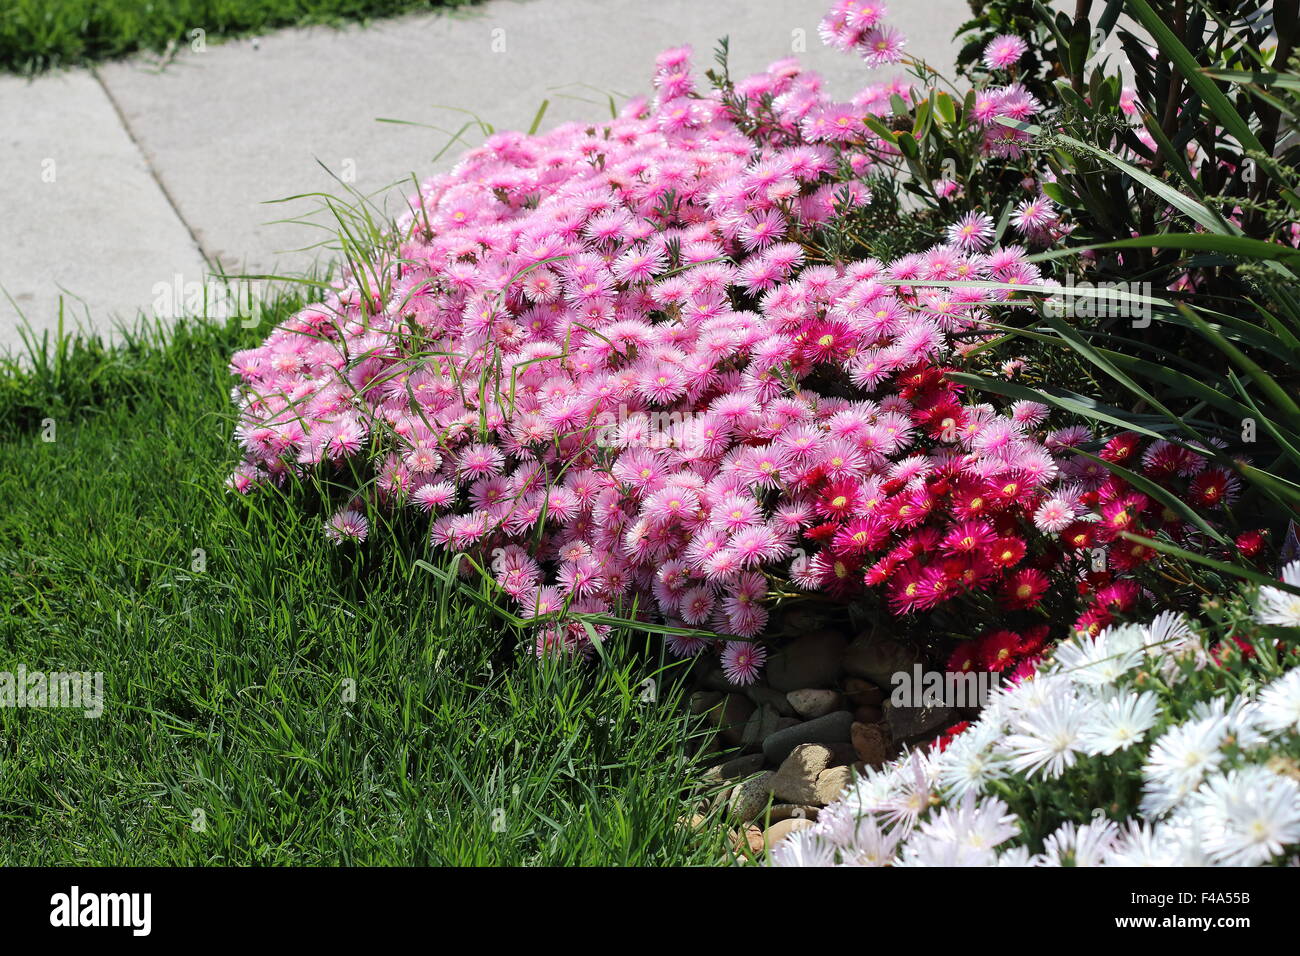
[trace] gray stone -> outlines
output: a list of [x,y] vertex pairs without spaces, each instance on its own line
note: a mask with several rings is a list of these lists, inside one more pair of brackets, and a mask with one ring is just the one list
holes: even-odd
[[752,713],[743,731],[741,745],[747,750],[756,750],[761,748],[765,739],[778,730],[778,721],[782,720],[776,710],[766,705],[761,705]]
[[912,707],[896,707],[885,701],[884,713],[893,741],[901,743],[912,743],[932,737],[958,720],[959,716],[954,709],[944,706]]
[[779,765],[800,743],[815,743],[834,744],[848,741],[853,718],[848,711],[838,711],[820,718],[787,728],[772,734],[763,741],[763,752],[770,764]]
[[820,631],[797,639],[784,647],[769,660],[766,672],[768,683],[777,690],[785,692],[807,688],[834,688],[842,673],[841,659],[847,642],[842,635],[832,631]]
[[722,700],[722,693],[715,691],[695,691],[688,697],[688,710],[694,715],[703,715],[713,710]]
[[765,759],[761,753],[756,753],[736,757],[724,763],[717,768],[720,777],[727,780],[744,778],[757,773],[762,770],[765,764]]
[[901,672],[910,673],[913,665],[920,658],[914,649],[896,641],[864,635],[853,641],[844,652],[843,665],[845,672],[852,676],[868,680],[885,691],[886,697],[893,686],[892,675]]
[[755,709],[754,704],[742,694],[732,693],[727,696],[719,712],[721,736],[725,742],[733,746],[739,746],[742,742],[743,734],[749,718]]
[[771,797],[771,784],[777,775],[774,771],[767,771],[755,777],[742,781],[731,790],[728,799],[728,811],[733,819],[739,822],[747,822],[758,817],[766,807]]
[[791,706],[803,719],[814,719],[843,708],[845,698],[839,692],[832,690],[807,688],[789,692],[786,696]]
[[782,717],[796,717],[796,712],[789,702],[785,694],[770,687],[754,685],[746,688],[745,694],[757,705],[766,704],[774,708]]

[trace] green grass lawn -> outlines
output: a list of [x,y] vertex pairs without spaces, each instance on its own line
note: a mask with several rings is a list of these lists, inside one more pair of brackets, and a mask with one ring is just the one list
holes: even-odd
[[204,42],[213,44],[225,38],[293,25],[332,24],[394,15],[406,12],[468,5],[473,0],[5,0],[0,6],[0,68],[25,73],[120,56],[140,50],[164,50],[168,44],[190,45],[195,29],[204,31]]
[[674,683],[660,673],[658,701],[642,702],[641,680],[657,672],[659,647],[628,638],[610,641],[608,663],[539,666],[490,612],[449,592],[437,576],[415,565],[421,543],[377,526],[364,552],[338,551],[324,540],[302,492],[241,499],[221,486],[232,461],[229,353],[256,341],[265,330],[184,322],[170,338],[144,333],[121,349],[63,348],[39,362],[0,371],[0,671],[103,671],[106,709],[97,720],[69,710],[0,708],[0,864],[707,864],[726,858],[723,827],[692,831],[678,824],[700,770],[686,755],[693,730],[677,705]]

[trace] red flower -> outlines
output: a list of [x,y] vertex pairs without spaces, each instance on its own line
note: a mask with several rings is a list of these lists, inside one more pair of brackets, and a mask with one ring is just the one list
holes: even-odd
[[1110,439],[1101,450],[1099,457],[1104,460],[1115,463],[1124,463],[1134,456],[1139,446],[1141,440],[1139,435],[1133,432],[1125,432]]
[[829,484],[818,498],[816,506],[817,513],[824,517],[840,520],[845,520],[857,511],[861,496],[861,485],[854,479],[840,479]]
[[995,537],[989,523],[982,521],[965,521],[952,526],[940,545],[947,554],[969,555],[982,549],[994,541]]
[[1091,637],[1096,637],[1102,630],[1113,622],[1113,616],[1109,611],[1094,606],[1082,614],[1075,622],[1075,630],[1083,632]]
[[946,667],[947,671],[953,673],[966,673],[976,670],[980,665],[978,641],[964,641],[954,650],[948,659]]
[[1193,504],[1209,508],[1220,507],[1230,502],[1234,498],[1238,484],[1234,476],[1220,468],[1211,468],[1200,473],[1191,482],[1188,491],[1188,496]]
[[1091,524],[1083,522],[1074,522],[1061,533],[1062,543],[1068,548],[1074,550],[1084,550],[1090,547],[1094,540],[1093,528]]
[[1017,647],[1017,654],[1024,656],[1030,656],[1038,654],[1045,646],[1049,632],[1049,625],[1038,625],[1024,631]]
[[1140,593],[1140,589],[1136,582],[1127,579],[1118,581],[1098,590],[1093,601],[1093,608],[1102,608],[1118,612],[1126,612],[1132,610]]
[[1017,649],[1021,639],[1020,635],[1008,630],[1001,630],[990,633],[979,640],[979,661],[985,671],[1000,672],[1013,667],[1019,655]]
[[1050,583],[1049,579],[1042,571],[1032,568],[1027,568],[1014,572],[1004,583],[1001,594],[1002,607],[1009,609],[1025,609],[1034,607],[1038,604]]
[[1261,553],[1266,543],[1266,530],[1261,529],[1244,532],[1236,537],[1235,542],[1238,551],[1247,558],[1253,558]]
[[1022,560],[1026,552],[1026,546],[1023,540],[1013,537],[1003,537],[995,540],[988,550],[988,558],[997,566],[1007,568],[1013,567]]

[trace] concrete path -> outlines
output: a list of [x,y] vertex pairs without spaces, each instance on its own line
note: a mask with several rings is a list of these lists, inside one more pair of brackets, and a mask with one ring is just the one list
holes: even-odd
[[[390,210],[400,209],[411,180],[451,166],[459,152],[483,139],[476,127],[434,161],[471,112],[498,129],[529,128],[543,100],[549,101],[542,128],[568,120],[608,116],[608,101],[647,92],[654,56],[666,46],[694,44],[697,71],[709,67],[718,37],[729,34],[733,75],[745,75],[794,54],[824,75],[831,91],[847,96],[872,77],[858,60],[823,47],[815,29],[830,0],[491,0],[465,12],[404,17],[363,28],[291,30],[261,38],[184,50],[162,69],[149,56],[26,81],[0,76],[0,153],[6,173],[0,181],[0,285],[14,301],[0,294],[0,349],[17,343],[17,307],[38,331],[56,324],[60,303],[101,330],[154,308],[162,290],[201,286],[210,272],[298,274],[329,259],[321,228],[277,221],[314,214],[316,201],[268,202],[314,191],[341,192],[340,179]],[[947,70],[955,52],[951,33],[968,14],[966,0],[893,0],[890,20],[908,35],[910,52]],[[381,117],[438,127],[382,123]]]

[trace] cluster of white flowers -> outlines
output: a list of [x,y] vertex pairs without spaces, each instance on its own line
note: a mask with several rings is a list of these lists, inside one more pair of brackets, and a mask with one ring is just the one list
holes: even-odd
[[[999,690],[977,720],[943,749],[915,750],[858,779],[839,800],[821,811],[817,822],[772,848],[770,863],[780,866],[857,865],[955,866],[1237,866],[1284,862],[1300,848],[1300,669],[1271,680],[1258,694],[1226,692],[1212,679],[1191,680],[1211,659],[1204,641],[1182,616],[1166,611],[1147,625],[1126,625],[1063,642],[1034,678]],[[1050,834],[1034,833],[1035,820],[1016,816],[1006,800],[1038,807],[1079,807],[1069,814],[1087,822],[1066,822]],[[1124,778],[1132,782],[1133,813],[1116,821],[1116,806],[1088,808],[1087,801]],[[1257,599],[1259,623],[1278,623],[1275,606],[1286,593],[1265,587]],[[1284,580],[1300,582],[1300,562],[1288,567]]]

